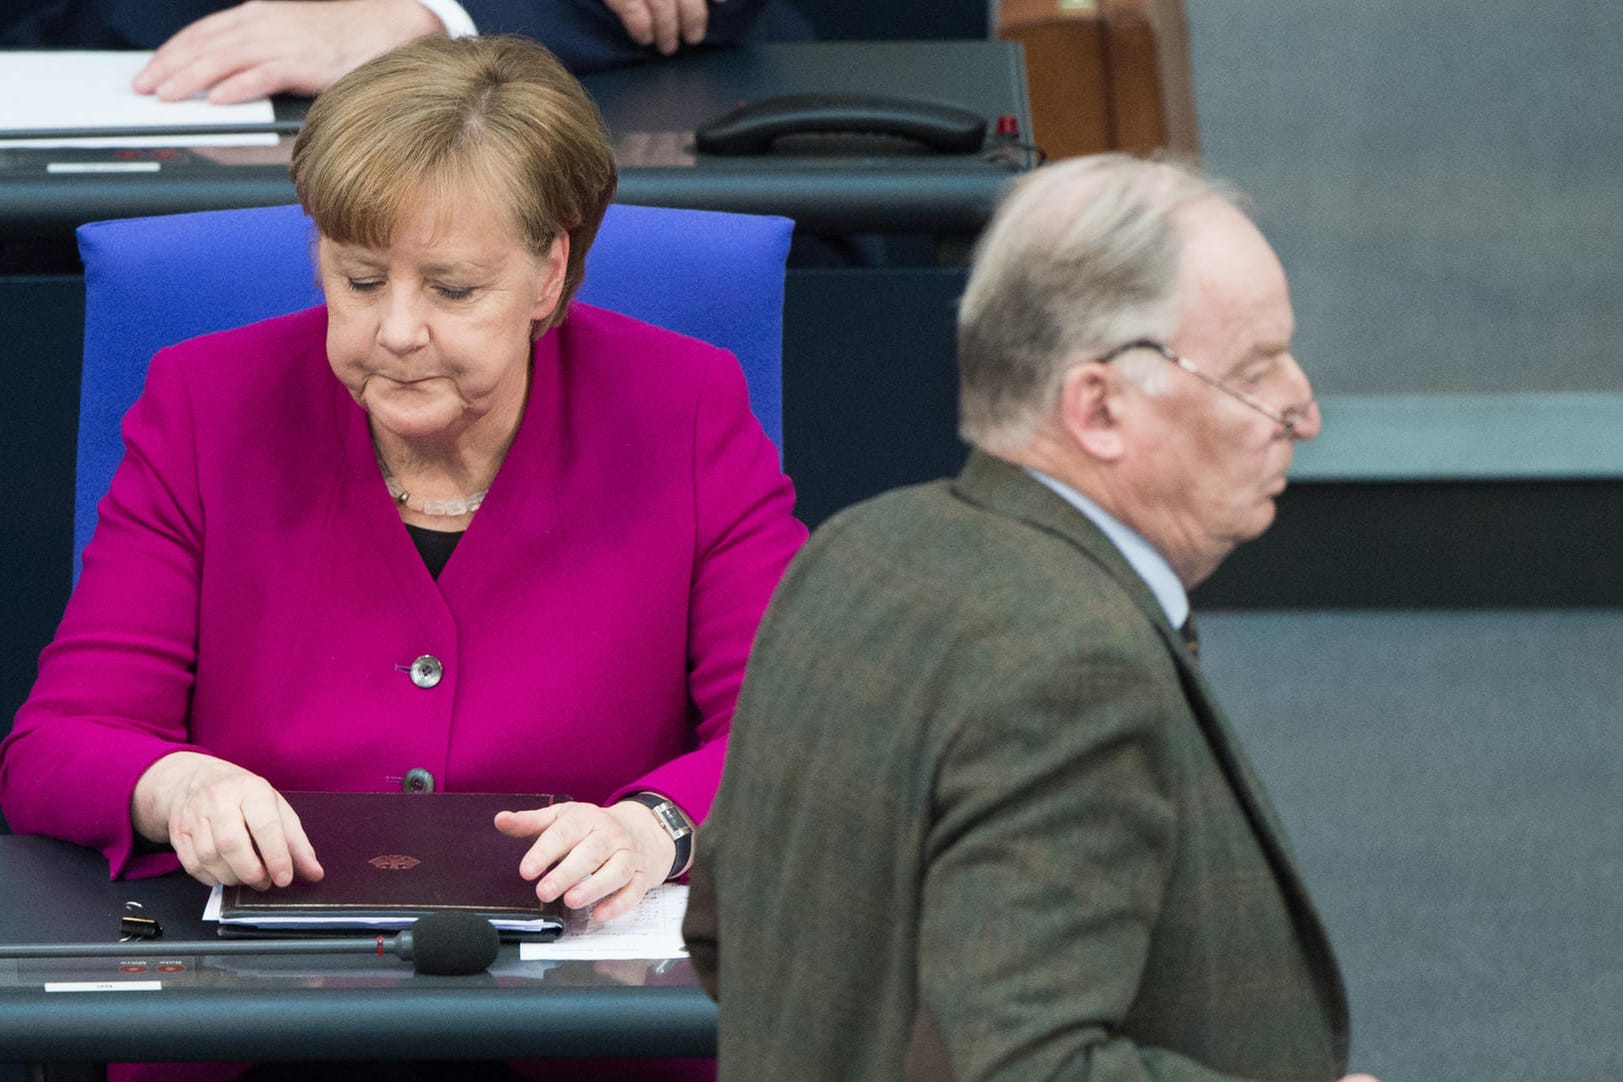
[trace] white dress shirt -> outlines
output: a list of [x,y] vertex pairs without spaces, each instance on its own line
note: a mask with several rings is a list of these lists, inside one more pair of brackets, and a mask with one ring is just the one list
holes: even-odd
[[1139,534],[1116,519],[1089,498],[1071,487],[1039,471],[1028,467],[1027,472],[1081,512],[1101,530],[1149,587],[1164,610],[1173,629],[1181,628],[1189,616],[1190,608],[1187,593],[1168,562]]

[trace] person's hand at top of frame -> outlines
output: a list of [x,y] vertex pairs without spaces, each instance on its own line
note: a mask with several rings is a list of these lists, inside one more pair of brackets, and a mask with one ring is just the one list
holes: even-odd
[[603,0],[620,20],[631,39],[641,46],[654,45],[663,55],[672,55],[682,44],[695,45],[704,41],[707,28],[709,4],[726,0]]
[[366,61],[412,39],[445,31],[443,23],[417,0],[251,0],[190,23],[162,45],[132,83],[135,90],[168,101],[184,99],[206,91],[211,102],[226,105],[285,91],[312,96]]
[[227,761],[194,752],[182,751],[164,756],[147,769],[138,781],[132,798],[132,820],[137,833],[154,842],[171,844],[187,872],[209,886],[243,884],[261,890],[290,884],[295,877],[317,881],[325,874],[294,810],[266,780]]
[[606,921],[630,913],[648,890],[664,881],[675,858],[675,845],[648,807],[632,800],[605,807],[583,802],[570,802],[528,811],[498,813],[495,822],[498,829],[512,837],[535,837],[535,842],[520,862],[519,870],[524,879],[536,882],[536,894],[543,903],[560,898],[573,910],[593,906],[592,918]]

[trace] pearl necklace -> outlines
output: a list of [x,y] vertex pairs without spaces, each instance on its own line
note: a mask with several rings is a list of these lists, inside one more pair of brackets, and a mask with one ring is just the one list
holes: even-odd
[[488,489],[474,493],[464,499],[440,500],[415,500],[395,477],[385,475],[386,485],[396,504],[429,516],[442,517],[458,517],[471,514],[479,508],[488,493]]
[[472,514],[480,507],[488,492],[487,488],[460,499],[442,500],[414,499],[379,456],[377,461],[389,492],[396,505],[433,517],[459,517]]

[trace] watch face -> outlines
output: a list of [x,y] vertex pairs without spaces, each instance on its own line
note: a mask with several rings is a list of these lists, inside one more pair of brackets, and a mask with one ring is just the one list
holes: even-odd
[[652,793],[637,793],[627,798],[643,804],[651,810],[667,835],[678,842],[693,833],[694,826],[683,811],[671,799]]
[[669,835],[674,839],[686,836],[692,830],[681,811],[669,802],[657,806],[654,811]]

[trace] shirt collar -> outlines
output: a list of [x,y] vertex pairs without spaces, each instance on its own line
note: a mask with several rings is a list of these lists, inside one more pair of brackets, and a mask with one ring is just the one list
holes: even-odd
[[1148,586],[1165,612],[1172,627],[1180,628],[1189,616],[1190,607],[1186,591],[1167,561],[1138,533],[1121,523],[1088,497],[1068,485],[1035,469],[1026,466],[1026,472],[1064,499],[1084,515],[1101,530]]

